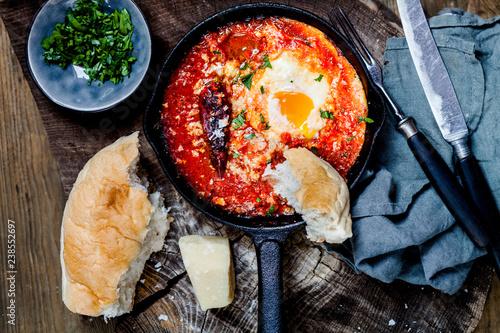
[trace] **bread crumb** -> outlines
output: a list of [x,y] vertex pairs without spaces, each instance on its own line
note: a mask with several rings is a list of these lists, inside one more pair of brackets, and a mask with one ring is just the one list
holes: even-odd
[[156,263],[154,267],[157,268],[161,267],[163,265],[159,262],[157,263]]
[[146,280],[144,279],[139,280],[140,283],[144,284]]
[[158,316],[158,319],[161,321],[168,321],[168,316],[167,316],[163,314],[162,314]]
[[390,319],[388,325],[389,326],[393,326],[397,323],[392,319]]

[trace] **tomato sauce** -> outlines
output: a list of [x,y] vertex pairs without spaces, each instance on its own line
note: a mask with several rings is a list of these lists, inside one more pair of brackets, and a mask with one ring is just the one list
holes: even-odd
[[[173,74],[164,95],[162,119],[166,145],[180,173],[197,192],[212,203],[230,212],[251,217],[256,216],[291,214],[295,211],[279,196],[273,192],[272,185],[262,177],[264,170],[284,161],[283,152],[287,149],[295,147],[307,147],[328,162],[344,177],[355,161],[364,142],[365,124],[363,120],[367,113],[365,95],[355,71],[332,42],[316,29],[299,22],[281,18],[267,18],[229,24],[215,32],[207,33],[198,44],[188,54]],[[231,120],[244,113],[248,119],[240,126],[230,123],[227,169],[222,177],[218,175],[211,162],[209,144],[200,122],[199,90],[208,82],[220,80],[226,84],[234,99],[238,99],[238,89],[242,89],[243,74],[255,73],[254,80],[260,75],[268,54],[275,54],[282,49],[296,51],[297,56],[302,62],[312,57],[317,61],[311,65],[328,71],[331,75],[340,78],[331,102],[335,119],[327,119],[324,127],[310,140],[292,133],[281,133],[277,140],[271,140],[265,135],[269,125],[265,121],[251,120],[251,110],[233,109]],[[230,67],[234,62],[238,67]],[[270,26],[274,29],[266,30]]]

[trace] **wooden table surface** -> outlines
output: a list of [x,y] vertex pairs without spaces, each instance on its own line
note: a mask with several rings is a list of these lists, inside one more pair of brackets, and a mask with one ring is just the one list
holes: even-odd
[[[17,58],[13,50],[2,20],[0,20],[0,216],[2,228],[1,235],[2,273],[6,264],[6,234],[8,218],[16,222],[17,235],[23,235],[25,239],[18,238],[18,243],[28,244],[32,247],[18,247],[16,256],[24,258],[29,264],[24,269],[23,285],[15,286],[23,289],[22,298],[17,300],[16,331],[21,332],[33,331],[33,327],[26,313],[36,312],[36,319],[46,332],[94,331],[93,321],[86,321],[83,325],[79,316],[69,313],[60,300],[59,283],[60,277],[58,271],[53,270],[47,263],[48,258],[57,257],[59,248],[58,239],[38,237],[42,234],[59,234],[60,223],[65,202],[65,194],[56,162],[36,104]],[[484,17],[491,17],[500,14],[500,2],[496,0],[464,0],[450,1],[426,0],[422,2],[429,18],[445,7],[458,7],[478,14]],[[500,317],[497,313],[500,308],[500,282],[495,275],[492,286],[481,320],[474,332],[500,332]],[[4,293],[2,295],[1,328],[6,326],[8,320]],[[396,0],[381,0],[386,5],[397,13]],[[23,309],[23,306],[34,306],[36,303],[37,309]],[[1,292],[9,290],[2,286]]]

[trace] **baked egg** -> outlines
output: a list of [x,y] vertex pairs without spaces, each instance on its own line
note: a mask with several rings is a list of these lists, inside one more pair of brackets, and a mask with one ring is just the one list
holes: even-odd
[[264,117],[269,118],[269,136],[276,135],[286,132],[302,135],[310,140],[325,124],[325,119],[321,117],[320,109],[324,107],[329,91],[328,79],[323,74],[311,71],[306,64],[301,64],[291,53],[284,52],[272,62],[272,68],[266,68],[261,78],[256,84],[254,89],[258,89],[267,103],[267,107],[262,110]]

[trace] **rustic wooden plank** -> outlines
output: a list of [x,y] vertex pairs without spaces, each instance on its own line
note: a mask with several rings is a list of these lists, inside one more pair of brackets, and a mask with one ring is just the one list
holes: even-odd
[[[500,2],[497,0],[430,0],[422,0],[421,2],[427,17],[431,17],[437,15],[443,8],[458,8],[477,14],[487,19],[500,14]],[[399,16],[397,9],[397,4],[396,0],[379,0],[386,6]]]
[[2,309],[7,308],[6,299],[7,276],[5,272],[7,244],[5,234],[8,219],[15,221],[16,228],[17,256],[15,299],[16,303],[16,326],[8,325],[3,309],[0,331],[5,332],[106,332],[106,327],[101,319],[86,324],[80,316],[75,315],[68,311],[61,301],[59,252],[60,222],[65,201],[64,192],[53,152],[51,148],[35,101],[21,70],[21,66],[12,49],[3,21],[0,20],[0,191],[0,219],[2,224],[0,255],[2,259],[2,273],[0,277],[0,295],[2,295]]
[[[27,270],[38,272],[33,266],[46,266],[49,273],[43,285],[39,280],[34,300],[25,298],[32,310],[22,314],[23,331],[110,331],[116,326],[116,331],[223,332],[254,332],[257,324],[257,289],[255,253],[250,238],[238,231],[218,225],[192,209],[172,188],[163,174],[149,146],[141,136],[143,164],[150,172],[169,204],[176,219],[166,243],[167,247],[151,258],[137,288],[134,312],[106,325],[100,320],[69,314],[48,284],[59,285],[58,238],[62,204],[78,172],[89,157],[102,147],[119,137],[141,127],[141,114],[148,100],[161,63],[180,37],[199,21],[218,11],[237,3],[229,1],[198,1],[180,0],[167,2],[150,0],[138,2],[152,29],[155,52],[152,67],[142,87],[128,101],[108,112],[96,115],[78,115],[58,107],[46,99],[34,85],[25,66],[24,49],[26,27],[40,2],[11,2],[0,4],[0,13],[7,23],[13,46],[37,103],[61,173],[64,191],[59,191],[59,205],[47,213],[45,209],[35,212],[55,222],[48,229],[46,220],[29,224],[32,229],[49,233],[43,239],[53,247],[39,247],[38,239],[29,233],[28,223],[34,220],[34,215],[28,216],[26,224],[26,258],[30,258]],[[476,326],[483,307],[491,278],[491,270],[480,263],[474,267],[464,288],[454,296],[447,296],[430,288],[422,288],[401,283],[385,284],[363,275],[358,276],[343,262],[320,247],[309,243],[299,229],[287,242],[285,261],[285,315],[292,332],[387,331],[434,331],[438,329],[469,333]],[[235,259],[237,286],[235,301],[232,305],[223,309],[204,312],[198,307],[179,255],[177,239],[184,234],[211,234],[224,235],[230,237]],[[382,58],[386,37],[402,35],[397,16],[375,1],[338,1],[356,24],[369,47],[378,59]],[[308,1],[289,1],[289,3],[321,15],[331,8],[336,2]],[[50,207],[53,198],[45,196],[39,191],[33,195],[42,207]],[[28,108],[37,116],[36,107],[20,106],[18,113],[4,118],[23,117]],[[13,209],[22,213],[29,206],[27,201],[20,201]],[[7,132],[14,136],[27,131],[18,132],[16,127],[8,127]],[[14,155],[22,159],[28,152],[19,149]],[[34,146],[35,151],[45,152],[51,148]],[[2,211],[11,203],[2,199]],[[22,147],[26,142],[14,142],[16,147]],[[30,282],[38,276],[29,273]],[[394,326],[388,326],[390,319],[396,321]],[[159,320],[161,314],[165,315],[168,320]],[[12,179],[10,174],[1,179]],[[32,190],[29,182],[24,187]],[[163,267],[155,268],[156,263],[160,263]],[[31,284],[22,282],[23,288]]]

